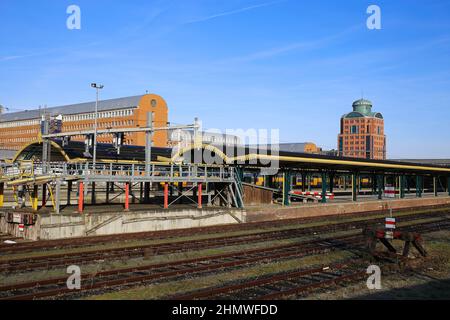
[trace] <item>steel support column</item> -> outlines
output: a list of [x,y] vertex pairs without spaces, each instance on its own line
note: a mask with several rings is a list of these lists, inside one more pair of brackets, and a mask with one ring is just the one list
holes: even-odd
[[46,206],[47,198],[46,200],[47,192],[47,184],[44,183],[42,186],[42,206],[43,208]]
[[449,197],[450,195],[450,176],[448,176],[447,179],[447,190]]
[[125,183],[125,203],[124,207],[125,211],[129,211],[129,201],[130,187],[130,183],[126,182],[128,183]]
[[291,184],[292,176],[290,171],[287,171],[283,173],[283,205],[285,206],[289,206],[290,204],[290,200]]
[[399,180],[399,195],[401,199],[405,198],[405,185],[406,179],[405,175],[400,175]]
[[168,183],[164,183],[164,209],[168,209]]
[[84,184],[83,182],[79,182],[79,189],[78,194],[79,192],[78,199],[78,211],[79,213],[83,213],[84,207]]
[[[151,166],[152,140],[153,136],[151,131],[147,131],[145,134],[145,165],[146,175],[150,177]],[[148,129],[153,127],[153,113],[151,112],[147,112],[147,125]]]
[[335,173],[330,173],[329,178],[329,189],[330,193],[333,193],[334,189],[334,185]]
[[353,173],[352,176],[352,201],[355,202],[357,201],[358,193],[358,175],[357,173]]
[[110,196],[110,183],[108,182],[106,182],[106,190],[105,201],[108,205],[109,202]]
[[2,182],[0,182],[0,208],[3,207],[4,203],[4,183]]
[[371,176],[372,194],[373,195],[377,194],[377,178],[376,174],[374,174]]
[[73,183],[72,181],[68,181],[67,188],[67,206],[70,206],[71,204],[71,196]]
[[326,199],[327,193],[327,174],[326,172],[322,172],[321,174],[322,184],[322,197],[321,202],[323,203],[327,203],[327,197]]
[[38,185],[33,185],[33,190],[31,195],[32,207],[33,211],[37,211],[38,209]]
[[198,183],[198,193],[197,191],[198,197],[198,209],[202,209],[202,185],[203,187],[202,183]]
[[421,198],[422,196],[422,192],[423,192],[422,188],[423,182],[423,177],[418,175],[416,177],[416,197]]
[[377,175],[377,185],[378,195],[378,199],[381,200],[383,199],[383,188],[384,176],[382,175]]
[[145,182],[144,185],[144,203],[149,203],[150,201],[150,182]]
[[304,172],[301,173],[302,181],[301,179],[302,183],[302,192],[305,192],[306,190],[307,178],[307,174]]
[[60,214],[60,210],[61,186],[61,182],[58,178],[58,180],[56,180],[55,193],[55,212],[56,214]]
[[96,183],[94,182],[92,182],[91,189],[91,204],[94,205],[96,204]]
[[438,177],[437,176],[433,176],[433,188],[434,196],[437,197],[438,195],[438,185],[437,187],[438,180],[437,182]]

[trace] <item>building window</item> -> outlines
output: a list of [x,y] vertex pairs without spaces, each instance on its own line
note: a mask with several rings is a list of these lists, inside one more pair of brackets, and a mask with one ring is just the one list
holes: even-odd
[[354,125],[352,126],[351,127],[351,134],[357,134],[358,132],[358,126]]

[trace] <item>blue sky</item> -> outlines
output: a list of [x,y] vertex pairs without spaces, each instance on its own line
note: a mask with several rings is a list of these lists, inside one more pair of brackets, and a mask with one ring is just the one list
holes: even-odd
[[[94,100],[96,94],[90,87],[90,82],[99,82],[105,85],[101,98],[112,98],[152,92],[162,95],[168,101],[170,122],[190,124],[196,115],[203,120],[204,127],[224,129],[269,128],[280,129],[281,142],[297,142],[312,141],[327,149],[336,148],[340,117],[351,110],[351,103],[363,95],[374,102],[374,110],[384,114],[388,145],[388,158],[450,158],[450,19],[450,0],[398,0],[394,1],[332,0],[303,1],[297,0],[217,0],[129,1],[1,0],[0,5],[0,103],[14,110],[37,108],[40,104],[51,106]],[[382,9],[382,30],[367,30],[367,6],[377,4]],[[81,8],[81,30],[67,30],[66,25],[66,8],[73,3]]]

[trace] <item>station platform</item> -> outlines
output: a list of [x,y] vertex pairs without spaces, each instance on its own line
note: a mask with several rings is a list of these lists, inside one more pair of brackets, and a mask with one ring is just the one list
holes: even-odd
[[391,199],[379,200],[373,197],[366,197],[357,202],[353,202],[349,199],[346,201],[343,199],[325,204],[320,203],[296,204],[283,207],[279,205],[271,205],[246,207],[246,222],[256,222],[309,217],[325,216],[343,214],[371,212],[381,210],[428,207],[429,206],[443,206],[450,205],[450,196],[446,196],[443,192],[442,196],[436,197],[429,195],[419,198]]
[[[62,214],[39,213],[35,218],[34,225],[24,225],[22,232],[18,223],[9,223],[8,218],[8,213],[20,213],[20,211],[13,211],[9,209],[0,209],[0,233],[7,234],[18,237],[22,237],[27,240],[47,240],[88,236],[143,232],[190,228],[226,224],[241,223],[245,221],[245,212],[239,209],[218,207],[198,209],[187,206],[178,206],[165,211],[158,206],[147,205],[136,207],[131,206],[129,212],[124,212],[122,205],[110,205],[106,206],[89,206],[84,214],[76,213],[76,208],[66,208]],[[23,215],[27,216],[31,213],[24,210]]]

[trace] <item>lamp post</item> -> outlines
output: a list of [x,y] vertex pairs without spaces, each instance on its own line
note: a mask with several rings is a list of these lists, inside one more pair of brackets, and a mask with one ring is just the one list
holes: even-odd
[[94,125],[94,133],[93,152],[93,167],[94,173],[95,175],[96,160],[97,140],[97,128],[98,110],[98,106],[99,90],[104,88],[104,86],[100,84],[95,83],[91,83],[91,87],[96,89],[96,102],[95,106]]

